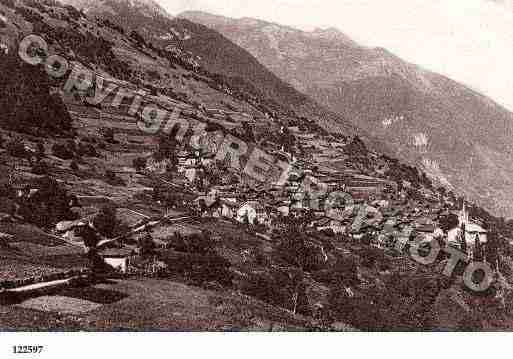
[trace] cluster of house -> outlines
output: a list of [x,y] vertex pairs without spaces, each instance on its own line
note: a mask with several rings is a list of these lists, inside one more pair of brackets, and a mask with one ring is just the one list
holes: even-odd
[[[407,228],[412,228],[416,236],[428,241],[443,238],[448,244],[458,247],[462,247],[463,236],[470,259],[477,241],[484,247],[487,242],[487,231],[478,223],[471,220],[465,206],[459,211],[452,211],[442,204],[436,206],[429,202],[428,195],[425,202],[408,199],[405,194],[389,188],[385,181],[359,175],[353,177],[341,175],[344,179],[328,183],[334,188],[350,192],[354,199],[353,203],[336,206],[331,205],[324,209],[322,200],[316,203],[305,199],[305,194],[301,192],[301,184],[298,179],[291,179],[285,188],[271,188],[273,187],[251,189],[238,186],[218,188],[213,187],[207,194],[199,196],[194,202],[201,216],[233,220],[245,224],[262,226],[270,231],[281,226],[285,218],[300,218],[308,223],[302,223],[306,229],[321,231],[330,231],[336,235],[347,235],[357,240],[367,234],[371,234],[377,247],[385,247],[390,233],[403,231]],[[438,226],[438,218],[449,213],[458,214],[459,225],[446,233]],[[356,186],[348,187],[347,183],[353,184],[364,180],[369,182],[366,186]],[[320,171],[320,175],[324,180],[329,178]],[[358,218],[362,210],[365,218]]]
[[[304,148],[313,142],[330,147],[320,151],[321,154],[330,149],[337,153],[335,160],[320,161],[335,164],[319,165],[308,161],[306,156],[296,158],[281,146],[267,143],[259,143],[275,156],[282,156],[284,161],[293,162],[298,170],[292,174],[284,187],[274,187],[270,185],[247,185],[247,181],[241,177],[236,181],[230,181],[227,176],[222,176],[225,183],[212,185],[205,176],[205,168],[218,165],[215,161],[216,145],[220,142],[215,138],[202,138],[202,144],[208,147],[206,151],[197,150],[181,151],[178,155],[179,160],[177,171],[200,193],[194,201],[195,208],[200,216],[237,221],[252,226],[259,226],[258,231],[262,230],[270,233],[275,229],[283,228],[283,223],[290,219],[301,219],[302,225],[309,230],[331,232],[335,235],[343,235],[358,239],[370,234],[374,241],[374,246],[384,247],[388,244],[391,232],[402,232],[407,228],[413,228],[415,234],[429,241],[443,237],[450,245],[461,246],[462,237],[465,238],[467,250],[472,257],[476,240],[484,246],[487,241],[487,233],[478,223],[471,221],[465,206],[458,214],[459,226],[446,233],[437,225],[440,217],[449,213],[450,204],[433,191],[423,188],[418,191],[423,199],[411,199],[406,191],[409,187],[408,183],[398,184],[383,178],[379,174],[373,175],[349,166],[343,169],[336,167],[342,157],[337,149],[345,147],[335,140],[336,145],[318,136],[308,136],[309,132],[302,132],[294,128],[289,128],[289,132],[294,134]],[[306,175],[312,177],[329,186],[326,195],[312,202],[303,189],[303,181]],[[324,210],[328,194],[336,191],[349,193],[354,201],[336,206],[330,205]],[[156,170],[160,163],[149,164]],[[359,217],[363,210],[364,218]]]

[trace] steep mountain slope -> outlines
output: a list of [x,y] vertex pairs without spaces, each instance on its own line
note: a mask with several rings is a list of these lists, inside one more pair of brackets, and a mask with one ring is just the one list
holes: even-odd
[[152,0],[127,0],[123,1],[109,0],[97,0],[93,1],[89,0],[63,0],[62,3],[71,5],[79,9],[85,10],[84,12],[92,15],[107,12],[113,14],[119,14],[122,16],[118,19],[121,21],[125,20],[131,17],[134,23],[150,18],[161,22],[167,19],[172,19],[172,16],[163,8],[159,4]]
[[[67,275],[72,270],[83,270],[87,263],[82,249],[48,232],[63,218],[58,210],[64,203],[55,200],[59,194],[81,197],[81,207],[74,208],[73,215],[82,218],[96,212],[104,205],[115,205],[118,215],[114,221],[121,231],[126,231],[125,225],[137,223],[142,216],[152,217],[172,214],[148,193],[164,175],[153,177],[132,171],[133,159],[150,158],[159,140],[153,136],[147,136],[136,126],[136,118],[127,112],[131,101],[125,101],[119,106],[111,106],[114,94],[98,105],[88,104],[82,91],[62,91],[65,79],[51,79],[43,68],[24,64],[15,50],[18,41],[26,34],[36,33],[48,40],[50,53],[60,53],[102,76],[103,81],[130,89],[144,89],[155,94],[145,98],[166,108],[177,106],[184,109],[183,116],[200,116],[198,107],[216,110],[214,115],[205,110],[202,116],[236,127],[242,126],[223,112],[235,113],[241,118],[256,118],[271,132],[280,128],[262,119],[263,113],[242,98],[235,98],[236,91],[222,86],[214,80],[188,70],[189,66],[169,54],[136,41],[105,21],[83,16],[75,10],[50,1],[26,1],[0,2],[0,14],[7,25],[0,29],[0,44],[12,44],[8,52],[0,51],[0,93],[2,97],[0,107],[6,116],[0,116],[0,235],[0,293],[15,281],[47,281],[57,275]],[[68,293],[58,292],[75,302],[79,298],[103,302],[92,305],[100,310],[74,317],[46,308],[39,311],[30,304],[25,308],[4,305],[5,296],[0,296],[0,330],[29,329],[94,330],[105,329],[162,330],[306,330],[317,326],[311,318],[291,314],[288,306],[269,304],[254,296],[235,293],[226,295],[210,285],[210,290],[199,289],[201,282],[180,278],[153,281],[140,279],[120,282],[119,294],[108,304],[100,298],[102,293],[114,293],[112,285],[103,283],[96,287],[72,289]],[[39,188],[47,175],[55,180],[55,186],[38,198],[36,205],[16,219],[4,212],[14,213],[11,182]],[[223,245],[218,251],[241,263],[237,253],[244,253],[240,246],[243,241],[251,251],[265,245],[265,241],[243,231],[234,224],[227,229],[215,222],[205,222],[202,226],[232,233],[222,233],[220,238],[232,240],[232,250]],[[198,251],[185,255],[169,250],[163,250],[162,255],[175,265],[190,263],[208,273],[214,273],[220,257],[213,253],[208,255],[208,266]],[[195,198],[199,194],[191,193],[177,178],[173,175],[175,187],[163,187],[163,193]],[[165,239],[174,232],[166,225],[160,236]],[[45,298],[60,307],[59,299],[51,293]],[[126,216],[125,209],[144,214],[134,217]],[[192,202],[178,210],[187,213],[193,208]],[[186,226],[186,232],[198,232],[198,227]],[[31,155],[36,153],[39,157],[36,164]],[[66,125],[72,125],[74,131],[67,131]],[[107,142],[104,135],[111,132],[111,137]],[[170,307],[164,308],[163,297]]]
[[336,29],[319,30],[306,32],[275,24],[251,19],[231,19],[198,12],[187,12],[178,16],[205,25],[218,31],[248,51],[278,76],[369,134],[381,140],[392,154],[422,167],[441,182],[470,197],[499,215],[513,216],[513,149],[509,137],[513,132],[513,115],[489,99],[470,89],[445,77],[425,70],[404,61],[383,49],[360,46]]
[[353,134],[357,132],[356,128],[333,113],[320,106],[314,101],[275,75],[244,49],[236,45],[219,33],[202,25],[183,19],[173,18],[162,10],[148,15],[148,10],[140,12],[147,7],[158,8],[157,4],[150,6],[153,2],[149,0],[144,1],[145,6],[137,5],[139,1],[119,0],[103,0],[98,2],[94,0],[64,0],[82,9],[89,14],[105,18],[130,30],[135,30],[150,41],[171,51],[179,49],[194,55],[196,60],[209,72],[226,76],[229,80],[232,87],[257,92],[257,97],[265,97],[276,105],[272,112],[278,107],[292,115],[295,114],[313,119],[322,124],[327,129],[340,131],[346,134]]

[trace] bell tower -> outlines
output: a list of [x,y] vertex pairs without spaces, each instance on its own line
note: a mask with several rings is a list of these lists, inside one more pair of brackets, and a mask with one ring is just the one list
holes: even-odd
[[469,222],[469,214],[466,208],[466,206],[465,202],[463,202],[463,206],[459,214],[459,221],[460,225],[464,223],[464,224],[468,224]]

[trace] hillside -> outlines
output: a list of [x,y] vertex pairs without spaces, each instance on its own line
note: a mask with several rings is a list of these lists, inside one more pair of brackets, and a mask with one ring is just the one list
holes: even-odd
[[407,63],[384,49],[362,47],[336,29],[319,30],[307,32],[263,21],[250,19],[231,19],[199,12],[187,12],[178,16],[202,24],[219,32],[249,52],[276,75],[313,99],[328,108],[381,142],[380,149],[422,168],[435,180],[471,198],[498,215],[509,217],[513,216],[512,147],[508,136],[513,129],[513,115],[491,100],[470,89],[447,78]]
[[[422,171],[366,147],[358,137],[326,133],[315,120],[288,112],[286,104],[275,103],[244,84],[252,82],[243,78],[237,83],[203,68],[198,55],[181,47],[163,48],[105,18],[98,18],[52,1],[17,0],[0,2],[2,50],[0,57],[2,110],[10,109],[0,124],[0,330],[23,330],[296,331],[331,331],[508,330],[513,328],[511,239],[513,227],[446,189],[434,185]],[[48,53],[57,53],[94,74],[90,88],[66,88],[68,72],[62,78],[47,77],[48,66],[28,66],[18,57],[17,46],[22,36],[34,33],[41,35],[49,45]],[[421,240],[460,250],[468,247],[468,257],[490,263],[496,278],[485,290],[476,292],[463,281],[464,262],[448,276],[442,273],[448,262],[447,252],[439,252],[428,265],[412,258],[412,247],[425,255],[427,249]],[[146,92],[140,99],[144,109],[155,108],[169,114],[179,108],[182,120],[195,126],[189,131],[175,131],[167,121],[163,127],[135,107],[128,94]],[[484,245],[479,237],[448,237],[461,229],[457,214],[467,207],[469,221],[488,234]],[[249,175],[255,147],[267,155],[261,169]],[[292,166],[281,186],[277,184],[283,164]],[[237,146],[222,145],[235,138]],[[217,156],[229,147],[230,156]],[[245,143],[252,152],[241,154]],[[331,194],[345,192],[344,200]],[[102,102],[92,100],[106,93]],[[275,116],[265,116],[273,108]],[[46,60],[46,54],[33,50]]]
[[67,0],[65,1],[85,10],[89,15],[103,17],[130,30],[135,30],[141,34],[148,40],[171,51],[178,49],[194,54],[194,58],[203,68],[211,73],[226,76],[232,87],[251,91],[261,98],[265,98],[276,106],[269,112],[281,111],[285,113],[312,118],[329,130],[336,130],[349,135],[357,133],[357,128],[348,122],[318,104],[309,97],[298,91],[266,68],[254,57],[243,48],[236,45],[218,32],[212,30],[200,24],[183,19],[175,18],[163,11],[149,16],[147,11],[139,11],[140,7],[126,0],[102,0],[99,7],[96,0]]

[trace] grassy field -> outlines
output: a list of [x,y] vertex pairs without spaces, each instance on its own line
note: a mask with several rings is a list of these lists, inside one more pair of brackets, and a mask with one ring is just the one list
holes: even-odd
[[309,319],[295,315],[288,311],[274,307],[235,292],[215,292],[171,281],[145,279],[143,280],[118,280],[89,287],[64,290],[57,295],[37,298],[12,306],[0,306],[0,330],[24,330],[35,331],[39,330],[134,331],[273,331],[315,330],[315,324]]

